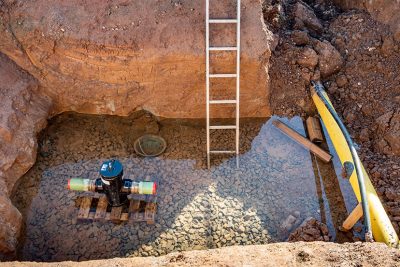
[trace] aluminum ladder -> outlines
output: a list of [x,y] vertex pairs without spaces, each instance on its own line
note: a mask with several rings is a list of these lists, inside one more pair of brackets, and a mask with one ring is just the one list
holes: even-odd
[[[239,122],[240,112],[239,108],[240,100],[240,34],[241,0],[237,0],[236,11],[236,18],[223,19],[211,18],[210,20],[210,0],[206,0],[206,117],[207,151],[207,167],[210,168],[210,154],[236,154],[236,164],[239,169]],[[210,24],[236,24],[236,46],[232,47],[228,46],[218,47],[210,47]],[[236,51],[236,73],[210,73],[210,51]],[[236,78],[236,86],[235,99],[210,100],[210,79],[217,79],[220,78]],[[235,150],[210,150],[210,130],[224,130],[226,129],[235,129]],[[228,105],[231,104],[235,104],[235,125],[210,125],[210,105]]]

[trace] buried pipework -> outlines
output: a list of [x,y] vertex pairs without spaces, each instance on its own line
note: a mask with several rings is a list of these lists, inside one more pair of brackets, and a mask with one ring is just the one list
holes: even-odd
[[364,216],[365,240],[368,242],[373,242],[372,228],[371,224],[371,220],[366,190],[364,174],[362,168],[362,164],[357,153],[354,143],[350,135],[342,121],[340,119],[336,112],[324,95],[325,91],[323,85],[318,81],[312,81],[311,83],[313,88],[318,96],[321,100],[329,112],[340,129],[342,133],[349,148],[354,165],[357,177],[360,193],[361,199],[361,203]]
[[123,167],[120,161],[116,160],[110,160],[103,163],[100,170],[100,178],[95,179],[73,178],[69,180],[67,188],[70,190],[79,191],[91,191],[105,194],[110,205],[114,207],[124,205],[127,201],[127,197],[129,194],[133,194],[156,195],[157,184],[154,182],[141,181],[143,182],[136,182],[130,179],[123,179]]

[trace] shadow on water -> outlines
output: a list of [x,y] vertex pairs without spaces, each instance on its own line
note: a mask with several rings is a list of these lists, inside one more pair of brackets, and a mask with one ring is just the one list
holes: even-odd
[[[205,168],[205,129],[198,122],[170,120],[155,121],[150,115],[143,114],[127,118],[70,114],[61,115],[51,121],[49,127],[42,135],[37,163],[21,180],[15,191],[13,201],[22,212],[26,221],[25,234],[19,254],[20,259],[42,261],[79,260],[105,258],[134,255],[139,256],[160,255],[175,251],[212,248],[234,245],[259,244],[286,240],[289,234],[308,217],[314,217],[327,223],[332,237],[336,236],[336,229],[346,215],[345,202],[341,193],[343,185],[347,194],[352,193],[343,181],[339,186],[331,164],[318,163],[319,172],[315,172],[316,166],[310,153],[273,127],[272,120],[244,120],[241,130],[241,142],[240,169],[236,168],[236,158],[216,158],[210,171]],[[159,181],[158,208],[155,225],[100,222],[77,222],[76,218],[78,210],[74,200],[78,197],[89,193],[72,192],[65,189],[68,178],[74,177],[97,178],[101,161],[115,156],[124,164],[124,177],[140,181],[149,176]],[[166,139],[168,147],[165,153],[157,158],[141,158],[132,153],[133,140],[148,131],[158,133]],[[296,117],[290,120],[279,118],[301,133],[306,134],[301,118]],[[233,143],[233,133],[218,136],[217,144],[225,146]],[[295,220],[287,220],[290,215]]]

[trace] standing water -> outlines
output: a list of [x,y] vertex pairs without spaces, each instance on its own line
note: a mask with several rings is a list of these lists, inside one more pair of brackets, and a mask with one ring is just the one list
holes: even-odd
[[[21,260],[49,261],[94,259],[127,256],[139,256],[160,255],[176,251],[213,248],[234,245],[262,244],[286,240],[291,232],[308,217],[313,217],[326,223],[334,240],[337,236],[336,229],[346,216],[346,204],[349,209],[354,206],[354,197],[347,181],[339,183],[331,163],[325,164],[316,159],[305,149],[286,136],[272,125],[272,120],[279,119],[300,133],[305,134],[303,123],[300,117],[288,119],[274,117],[268,120],[244,120],[241,126],[241,144],[240,169],[236,168],[236,157],[214,158],[211,170],[205,169],[205,127],[200,122],[177,120],[163,120],[159,122],[147,114],[125,118],[108,116],[96,116],[67,113],[54,118],[41,136],[37,162],[16,187],[13,200],[25,217],[26,225],[19,256]],[[77,220],[78,209],[75,202],[78,197],[91,193],[73,192],[66,189],[67,179],[74,177],[97,179],[100,165],[103,161],[113,157],[121,161],[124,167],[124,177],[140,181],[152,176],[158,181],[158,207],[155,225],[143,223],[81,222]],[[134,139],[147,132],[159,134],[166,139],[168,146],[164,154],[155,158],[142,158],[133,153]],[[234,144],[234,131],[233,133],[214,135],[214,144],[224,148]],[[345,192],[345,202],[340,191]]]

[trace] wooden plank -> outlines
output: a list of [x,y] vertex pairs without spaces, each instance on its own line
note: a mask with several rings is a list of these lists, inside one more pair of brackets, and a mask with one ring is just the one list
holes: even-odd
[[94,219],[97,220],[104,220],[106,216],[106,212],[108,204],[107,198],[105,196],[101,196],[103,197],[100,197],[98,202]]
[[123,221],[128,221],[129,217],[129,213],[124,212],[124,213],[121,214],[120,220]]
[[83,197],[81,200],[80,208],[78,214],[77,218],[80,219],[87,219],[89,215],[92,199],[92,197]]
[[327,163],[328,162],[332,159],[332,156],[327,152],[319,147],[303,136],[295,131],[285,124],[277,120],[275,120],[271,123],[275,126],[288,136],[297,142],[304,147],[308,149],[322,160]]
[[312,142],[317,142],[319,143],[324,141],[320,122],[318,118],[314,117],[308,117],[306,121],[306,125],[309,137]]
[[341,230],[344,231],[348,231],[353,228],[353,227],[362,216],[363,214],[362,204],[360,203],[359,203],[346,219],[343,223]]
[[111,212],[107,212],[107,206],[109,205],[106,197],[103,196],[98,199],[97,205],[94,210],[91,211],[90,208],[93,202],[93,197],[85,197],[81,199],[80,209],[78,215],[78,219],[87,220],[101,220],[112,221],[115,223],[119,223],[124,221],[139,222],[146,222],[149,224],[153,224],[156,211],[156,197],[152,196],[146,200],[151,201],[149,202],[141,200],[130,199],[129,203],[128,212],[123,212],[123,206],[119,207],[112,207]]
[[129,220],[133,222],[140,222],[144,221],[143,203],[145,202],[138,200],[130,200],[132,201],[129,210]]
[[112,207],[110,216],[110,220],[114,222],[120,222],[121,215],[122,211],[122,206],[118,207]]
[[155,219],[156,207],[157,206],[156,203],[147,203],[145,210],[144,217],[144,221],[145,219],[148,224],[153,224],[155,223]]
[[129,200],[129,207],[128,211],[129,213],[133,213],[137,211],[138,209],[139,211],[140,205],[140,201],[138,200],[133,199]]

